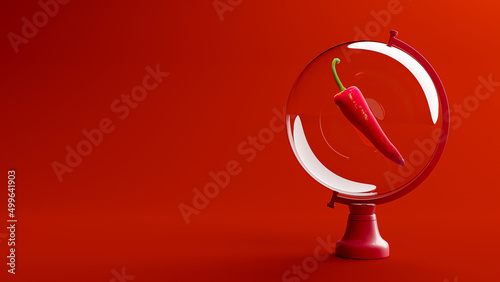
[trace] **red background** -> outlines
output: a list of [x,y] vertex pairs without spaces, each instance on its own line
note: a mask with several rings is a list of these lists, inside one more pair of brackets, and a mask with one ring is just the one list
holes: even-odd
[[[211,1],[72,1],[59,7],[59,11],[26,43],[19,44],[17,54],[8,38],[9,31],[22,36],[23,16],[32,21],[34,14],[42,9],[36,1],[4,1],[0,14],[2,39],[0,46],[2,79],[0,111],[2,140],[1,171],[5,180],[1,194],[0,281],[119,281],[115,274],[124,272],[136,281],[281,281],[283,273],[314,254],[318,238],[337,240],[343,235],[348,207],[326,208],[332,193],[309,177],[294,157],[283,129],[249,161],[237,148],[268,126],[274,115],[273,108],[282,110],[294,81],[308,62],[326,49],[355,38],[358,29],[364,30],[372,40],[387,41],[390,29],[399,30],[399,38],[420,51],[436,69],[447,90],[450,106],[473,103],[479,75],[500,82],[498,21],[499,4],[492,1],[401,1],[397,10],[387,8],[392,1],[220,1],[235,5],[220,18]],[[500,276],[497,254],[500,250],[498,170],[498,89],[493,88],[491,96],[456,120],[440,164],[419,188],[398,200],[377,208],[381,235],[391,244],[391,258],[374,261],[358,261],[330,257],[309,274],[307,281],[496,281]],[[81,130],[97,128],[102,118],[110,118],[116,127],[60,182],[51,165],[54,160],[64,164],[67,146],[74,148],[84,137]],[[208,173],[224,170],[230,160],[238,161],[241,172],[187,224],[177,206],[182,203],[193,206],[193,188],[201,189],[212,180]],[[113,101],[143,82],[147,66],[156,67],[171,74],[122,120],[109,109]],[[16,275],[7,274],[7,169],[17,169]],[[380,11],[392,11],[391,18],[375,20]]]

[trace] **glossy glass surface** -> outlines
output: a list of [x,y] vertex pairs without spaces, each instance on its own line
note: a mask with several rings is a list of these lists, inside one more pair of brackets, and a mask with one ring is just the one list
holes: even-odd
[[[287,127],[289,139],[293,150],[298,160],[306,171],[321,184],[346,196],[365,199],[382,197],[402,189],[415,180],[426,167],[434,155],[440,138],[442,122],[442,111],[435,85],[427,72],[415,59],[399,49],[379,42],[363,41],[343,44],[326,51],[311,62],[297,79],[290,95],[287,107]],[[398,149],[407,163],[401,167],[385,157],[343,115],[333,101],[333,96],[340,91],[334,80],[330,64],[335,57],[342,61],[336,67],[340,79],[345,87],[356,86],[361,90],[372,112],[387,136]]]

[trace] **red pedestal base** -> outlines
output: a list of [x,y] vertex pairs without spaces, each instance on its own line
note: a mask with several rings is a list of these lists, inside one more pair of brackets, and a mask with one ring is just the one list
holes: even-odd
[[376,205],[374,204],[350,204],[349,206],[350,214],[348,220],[345,235],[336,244],[336,256],[355,259],[379,259],[389,257],[389,245],[380,235],[376,219],[375,211]]

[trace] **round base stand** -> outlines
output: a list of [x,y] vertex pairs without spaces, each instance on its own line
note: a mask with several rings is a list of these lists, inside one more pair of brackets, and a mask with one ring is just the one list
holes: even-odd
[[337,242],[335,255],[341,257],[355,259],[379,259],[389,257],[389,245],[380,235],[376,219],[375,211],[376,205],[374,204],[350,204],[349,207],[350,212],[345,233],[342,239]]

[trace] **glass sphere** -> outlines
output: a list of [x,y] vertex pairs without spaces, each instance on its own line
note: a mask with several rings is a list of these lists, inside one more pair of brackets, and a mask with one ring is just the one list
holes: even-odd
[[[416,59],[397,47],[378,42],[368,41],[360,41],[343,44],[330,49],[315,58],[303,71],[293,86],[287,105],[286,120],[288,135],[294,153],[303,168],[317,181],[328,188],[339,193],[344,197],[352,199],[375,199],[388,196],[405,188],[419,177],[436,155],[438,142],[445,142],[442,137],[443,123],[443,109],[436,87],[430,75]],[[348,120],[334,102],[333,97],[340,92],[332,72],[332,61],[339,57],[340,63],[336,65],[336,71],[345,88],[356,86],[364,96],[371,111],[388,138],[405,159],[405,166],[400,166],[386,157],[354,126]]]

